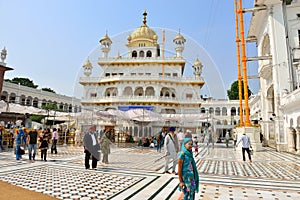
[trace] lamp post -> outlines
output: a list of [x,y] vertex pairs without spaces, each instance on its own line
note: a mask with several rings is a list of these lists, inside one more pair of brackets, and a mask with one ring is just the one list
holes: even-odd
[[63,146],[67,146],[66,138],[67,136],[67,132],[69,128],[70,124],[70,117],[69,108],[68,110],[68,114],[69,118],[67,128],[65,131],[64,143]]
[[55,122],[56,111],[56,109],[54,112],[53,125],[54,128]]
[[144,107],[143,109],[143,113],[142,117],[143,115],[142,122],[141,126],[142,124],[142,137],[144,137],[144,125],[143,127],[144,123]]
[[209,110],[210,109],[206,109],[207,116],[206,125],[206,130],[208,134],[208,126],[209,128],[208,124]]

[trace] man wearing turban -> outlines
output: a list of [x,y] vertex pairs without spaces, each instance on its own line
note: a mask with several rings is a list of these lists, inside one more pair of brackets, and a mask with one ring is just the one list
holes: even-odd
[[92,169],[95,170],[97,169],[97,161],[100,160],[100,146],[98,142],[97,138],[95,134],[95,127],[93,126],[89,126],[88,130],[89,131],[85,134],[83,142],[84,147],[85,159],[85,167],[86,169],[90,169],[90,168],[89,160],[92,155]]

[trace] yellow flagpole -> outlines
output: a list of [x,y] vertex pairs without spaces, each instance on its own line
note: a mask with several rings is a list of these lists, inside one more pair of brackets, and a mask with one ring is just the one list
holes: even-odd
[[246,116],[245,121],[245,126],[251,126],[249,113],[248,96],[248,82],[246,60],[246,51],[245,47],[244,28],[244,24],[242,6],[242,0],[239,0],[239,7],[238,11],[240,18],[240,31],[241,35],[242,51],[242,57],[243,75],[244,90],[245,108],[245,112]]
[[238,15],[237,0],[234,0],[235,19],[236,27],[236,42],[237,58],[238,76],[238,80],[239,98],[239,102],[240,120],[240,126],[243,126],[244,124],[243,115],[242,94],[242,83],[241,68],[240,51],[240,43],[241,41],[239,37],[239,32],[238,19]]

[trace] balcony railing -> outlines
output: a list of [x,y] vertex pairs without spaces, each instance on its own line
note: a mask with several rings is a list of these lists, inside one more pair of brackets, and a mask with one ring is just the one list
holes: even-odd
[[132,76],[124,75],[113,75],[115,76],[99,77],[81,77],[80,79],[80,83],[90,83],[95,84],[104,82],[117,81],[142,81],[166,81],[170,82],[193,83],[204,83],[204,79],[202,77],[198,78],[192,77],[181,77],[167,76],[163,76],[139,75],[130,75]]
[[84,98],[80,101],[83,103],[105,103],[124,102],[137,102],[146,103],[144,102],[153,103],[158,103],[156,102],[165,103],[179,103],[179,102],[183,104],[192,104],[199,103],[203,102],[203,100],[199,98],[189,99],[175,98],[169,97],[171,98],[165,97],[145,96],[112,96],[108,97],[104,97],[100,98],[96,97],[87,99],[88,98]]
[[128,62],[132,63],[134,62],[138,63],[143,62],[150,62],[148,63],[157,62],[175,62],[173,63],[180,62],[185,62],[185,59],[178,57],[167,57],[163,58],[159,57],[130,57],[112,58],[105,58],[101,57],[98,59],[98,63],[115,63],[119,62],[121,63]]

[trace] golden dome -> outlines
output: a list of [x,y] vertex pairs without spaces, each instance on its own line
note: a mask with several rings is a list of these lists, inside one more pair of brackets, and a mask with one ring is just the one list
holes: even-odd
[[84,68],[91,67],[92,67],[92,64],[89,60],[89,58],[84,64],[83,66]]
[[185,43],[186,41],[186,40],[179,32],[173,40],[173,42],[176,40],[180,39],[184,41]]
[[194,63],[194,66],[198,66],[203,64],[199,61],[198,57]]
[[99,42],[101,43],[102,41],[109,40],[111,44],[113,42],[111,40],[108,36],[106,32],[106,35],[101,38]]
[[158,38],[156,34],[152,29],[147,26],[146,22],[146,18],[147,14],[145,10],[143,14],[144,16],[143,25],[142,25],[135,30],[132,34],[128,36],[127,41],[128,39],[128,43],[127,46],[156,46],[157,44],[157,40]]

